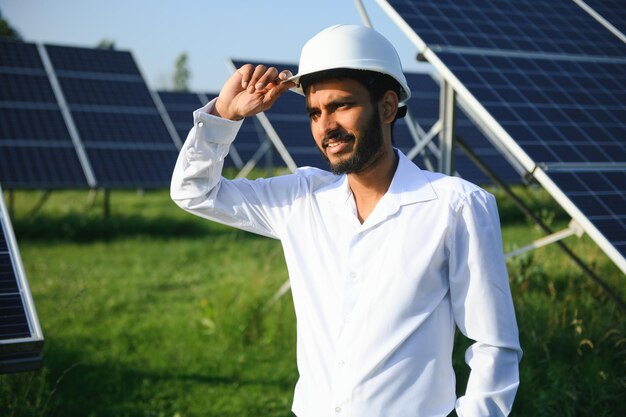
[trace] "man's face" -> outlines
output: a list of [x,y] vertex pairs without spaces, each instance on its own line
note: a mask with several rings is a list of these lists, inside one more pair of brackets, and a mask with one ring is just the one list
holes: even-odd
[[358,82],[350,79],[324,81],[313,84],[307,89],[307,110],[310,120],[312,133],[318,148],[329,164],[331,171],[336,174],[351,173],[358,173],[374,165],[380,156],[383,142],[380,115],[377,105],[371,102],[370,95],[366,88]]

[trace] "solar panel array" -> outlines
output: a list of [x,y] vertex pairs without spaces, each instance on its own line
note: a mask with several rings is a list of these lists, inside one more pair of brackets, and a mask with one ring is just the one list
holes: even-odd
[[14,372],[35,369],[40,365],[41,358],[40,353],[43,342],[43,338],[26,279],[23,273],[23,268],[7,212],[2,197],[2,190],[0,187],[0,373]]
[[16,42],[0,42],[0,183],[12,188],[29,188],[34,187],[53,188],[87,187],[87,181],[71,138],[36,45]]
[[167,127],[168,120],[163,117],[131,54],[123,51],[69,47],[4,41],[0,43],[0,122],[0,182],[7,188],[80,188],[90,186],[109,188],[150,188],[167,186],[178,153],[175,139]]
[[[298,166],[313,166],[324,169],[329,167],[318,151],[312,139],[308,117],[306,113],[304,96],[289,92],[280,98],[266,114],[283,143]],[[406,73],[407,81],[412,91],[412,98],[408,103],[409,109],[413,117],[426,133],[439,118],[439,104],[440,88],[438,83],[429,73]],[[521,177],[484,137],[465,115],[460,113],[457,131],[468,143],[503,180],[509,183],[521,183]],[[483,184],[490,181],[460,150],[456,150],[457,161],[456,168],[460,175],[473,182]],[[409,130],[405,119],[399,119],[394,129],[394,145],[406,154],[417,144]],[[269,63],[265,62],[266,66],[274,66],[280,70],[287,69],[297,74],[297,66],[291,64]],[[414,161],[421,167],[425,166],[422,156],[417,156]],[[237,60],[232,63],[238,68],[247,62]]]
[[[624,270],[626,250],[626,214],[621,206],[626,180],[626,43],[576,3],[568,0],[467,1],[431,0],[416,2],[405,0],[378,1],[392,6],[397,14],[430,49],[439,60],[499,124],[521,149],[524,156],[503,141],[501,145],[510,149],[509,157],[520,159],[528,157],[534,165],[525,167],[528,171],[541,170],[548,174],[543,186],[557,185],[558,189],[551,189],[572,216],[577,217],[581,213],[594,224],[587,231]],[[590,1],[599,13],[612,12],[605,18],[617,27],[624,28],[624,8],[615,1]]]

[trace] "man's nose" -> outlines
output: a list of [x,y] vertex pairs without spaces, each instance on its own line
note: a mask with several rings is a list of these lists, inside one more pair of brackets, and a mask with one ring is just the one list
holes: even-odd
[[323,111],[320,114],[318,121],[318,131],[322,136],[326,136],[329,132],[336,131],[338,126],[336,119],[332,113]]

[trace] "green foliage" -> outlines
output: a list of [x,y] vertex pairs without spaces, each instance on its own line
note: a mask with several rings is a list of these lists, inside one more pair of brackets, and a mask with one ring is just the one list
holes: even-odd
[[115,45],[115,40],[111,39],[101,39],[95,47],[99,49],[114,50],[116,46]]
[[191,74],[188,65],[188,57],[187,53],[183,52],[178,57],[175,64],[175,71],[173,77],[173,89],[176,91],[189,91],[189,87],[188,85]]
[[[13,222],[45,337],[43,368],[38,372],[0,376],[0,417],[58,416],[131,417],[255,416],[288,417],[297,373],[295,365],[295,318],[289,293],[267,310],[266,303],[288,278],[279,242],[210,223],[185,213],[171,203],[166,192],[112,192],[110,218],[103,218],[100,194],[92,205],[85,192],[54,192],[42,210],[33,216],[28,215],[37,200],[37,192],[15,192]],[[524,355],[520,369],[522,381],[512,416],[620,416],[626,393],[626,331],[624,314],[553,245],[510,261],[508,265]],[[624,297],[623,276],[589,239],[568,238],[567,243]],[[505,199],[500,198],[505,248],[521,247],[541,235]],[[462,353],[471,342],[458,336],[453,360],[462,394],[468,373]],[[568,222],[555,207],[548,206],[555,231]],[[544,194],[532,194],[533,201],[542,201]]]
[[0,40],[5,40],[22,41],[22,37],[16,29],[12,27],[10,23],[6,20],[1,11],[0,12]]

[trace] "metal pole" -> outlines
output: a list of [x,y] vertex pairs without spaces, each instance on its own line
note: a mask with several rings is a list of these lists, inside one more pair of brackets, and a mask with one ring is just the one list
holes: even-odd
[[355,3],[357,10],[361,16],[364,25],[371,28],[373,27],[366,10],[364,6],[363,5],[361,0],[355,0]]
[[450,84],[443,79],[441,83],[440,108],[441,130],[439,134],[440,142],[440,149],[441,153],[439,163],[439,171],[447,175],[454,175],[455,170],[454,163],[454,142],[456,134],[456,93]]

